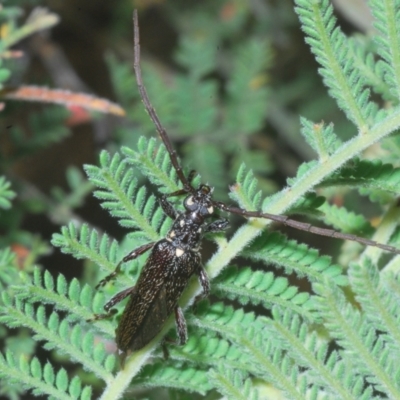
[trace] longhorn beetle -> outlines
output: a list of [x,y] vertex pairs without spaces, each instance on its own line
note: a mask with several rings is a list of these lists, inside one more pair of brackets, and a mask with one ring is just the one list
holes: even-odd
[[[173,148],[166,131],[162,125],[149,99],[141,77],[139,32],[137,11],[134,11],[134,68],[138,87],[143,104],[156,128],[169,154],[171,162],[182,185],[182,189],[161,197],[160,204],[165,214],[174,220],[172,227],[164,239],[143,245],[131,252],[123,258],[112,273],[99,282],[96,288],[103,286],[120,272],[122,264],[135,258],[152,249],[135,286],[125,289],[110,299],[103,307],[108,314],[96,314],[94,320],[111,316],[113,306],[125,298],[130,297],[116,329],[116,341],[121,357],[122,368],[127,354],[142,348],[146,345],[160,332],[168,317],[174,312],[178,337],[177,344],[184,344],[187,340],[186,322],[178,301],[190,278],[194,273],[198,276],[203,292],[195,300],[207,296],[210,289],[208,277],[202,265],[199,250],[203,236],[208,233],[223,231],[228,225],[228,221],[214,215],[215,208],[246,217],[263,218],[282,223],[294,228],[329,237],[355,241],[365,245],[374,246],[400,255],[400,249],[353,235],[340,233],[334,230],[315,227],[310,224],[296,221],[283,216],[254,211],[248,211],[238,207],[233,207],[212,199],[213,188],[203,184],[196,188],[191,185],[194,174],[194,170],[186,177],[178,161],[176,152]],[[179,213],[167,199],[169,197],[186,195],[183,203],[184,211]]]

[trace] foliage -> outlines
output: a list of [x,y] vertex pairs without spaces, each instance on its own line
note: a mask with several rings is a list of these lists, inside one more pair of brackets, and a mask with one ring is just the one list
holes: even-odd
[[[2,296],[0,308],[0,322],[11,328],[26,327],[52,358],[44,363],[32,354],[15,358],[7,347],[0,358],[0,378],[7,383],[7,395],[15,398],[23,389],[52,398],[90,398],[92,392],[102,392],[101,399],[117,399],[143,386],[149,396],[157,388],[167,388],[171,398],[276,399],[354,399],[399,398],[399,302],[398,255],[383,257],[381,249],[357,250],[349,263],[345,246],[337,260],[300,241],[288,239],[284,234],[265,231],[269,220],[250,218],[226,235],[210,235],[218,250],[204,265],[211,280],[212,301],[198,303],[192,313],[188,308],[199,291],[198,282],[191,281],[181,299],[189,329],[189,341],[182,347],[168,345],[169,359],[161,359],[160,340],[173,326],[172,317],[155,340],[127,358],[124,370],[119,370],[116,356],[109,349],[119,319],[88,321],[102,310],[106,297],[135,284],[146,255],[129,264],[105,290],[107,295],[87,284],[35,268],[18,274],[11,272],[15,259],[7,248],[0,251]],[[295,213],[319,219],[341,231],[372,236],[373,240],[398,246],[399,165],[394,163],[400,126],[398,60],[399,5],[388,1],[373,0],[368,3],[376,22],[375,47],[347,37],[338,26],[329,1],[296,0],[295,10],[328,91],[357,133],[347,139],[336,126],[302,117],[300,132],[317,157],[302,163],[285,188],[266,198],[265,191],[271,189],[266,179],[257,179],[260,170],[269,169],[270,161],[256,152],[253,160],[263,160],[256,169],[237,160],[252,158],[251,141],[263,126],[268,107],[273,107],[265,70],[272,64],[269,47],[255,32],[248,36],[239,35],[248,18],[248,9],[241,3],[219,1],[207,8],[177,9],[171,4],[169,18],[181,25],[183,33],[174,59],[180,69],[168,79],[152,64],[143,61],[144,82],[162,122],[175,139],[181,140],[184,167],[193,167],[201,173],[193,183],[208,181],[222,190],[232,172],[224,173],[224,164],[237,171],[235,184],[230,187],[230,199],[244,208],[274,214]],[[73,194],[84,185],[80,196],[67,198],[70,208],[79,204],[79,199],[92,187],[103,208],[123,227],[131,231],[121,243],[87,223],[74,220],[53,235],[52,244],[73,257],[90,261],[93,267],[108,275],[129,250],[164,237],[172,223],[157,204],[157,196],[141,184],[139,172],[161,193],[172,193],[180,187],[164,146],[154,138],[154,128],[142,108],[127,64],[109,55],[108,61],[119,100],[128,111],[127,124],[118,128],[120,151],[102,150],[99,165],[84,165],[89,183],[72,171],[70,181]],[[369,221],[361,206],[354,211],[347,205],[329,205],[321,194],[329,196],[337,186],[355,189],[374,203],[381,216],[379,222]],[[9,208],[14,195],[6,179],[0,178],[0,208]],[[223,17],[235,3],[234,15],[226,24],[216,23],[212,13],[219,6]],[[217,48],[229,57],[228,67],[219,63]],[[65,201],[65,192],[57,190],[53,198]],[[217,75],[225,77],[222,90],[218,85]],[[371,147],[380,147],[378,152],[365,153]],[[76,375],[71,380],[66,369]],[[181,210],[179,198],[175,206]],[[52,365],[60,360],[60,367]]]

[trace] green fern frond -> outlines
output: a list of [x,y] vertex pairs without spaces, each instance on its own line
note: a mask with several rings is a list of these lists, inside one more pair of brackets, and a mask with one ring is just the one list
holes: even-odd
[[134,380],[135,385],[147,387],[163,387],[183,390],[204,395],[212,388],[208,379],[207,372],[187,365],[176,368],[163,362],[145,366],[138,376]]
[[329,88],[329,93],[337,102],[340,108],[344,111],[347,116],[357,127],[359,131],[364,132],[369,126],[372,118],[376,112],[376,106],[368,100],[369,92],[365,87],[365,83],[362,77],[349,61],[349,46],[346,38],[336,23],[336,19],[333,15],[333,10],[332,6],[328,0],[324,0],[316,2],[311,0],[296,0],[296,11],[302,24],[302,28],[307,35],[306,41],[310,46],[318,61],[322,67],[319,71],[323,77],[325,85]]
[[378,190],[387,193],[391,193],[395,196],[400,195],[400,168],[396,168],[389,164],[384,164],[378,160],[373,161],[356,159],[352,161],[350,166],[341,168],[340,170],[324,180],[319,186],[322,187],[330,187],[338,185],[342,185],[365,188],[369,191]]
[[379,61],[383,66],[385,81],[389,87],[393,96],[399,101],[400,97],[400,31],[398,22],[399,8],[396,2],[385,0],[375,0],[368,2],[374,19],[374,26],[377,32],[374,36],[377,46],[377,52],[383,58]]
[[215,388],[223,395],[232,400],[259,400],[258,391],[254,388],[250,379],[241,371],[235,370],[225,367],[221,364],[215,369],[211,370],[208,374],[208,376]]
[[[213,280],[211,290],[227,300],[238,300],[239,308],[204,303],[196,316],[186,315],[190,338],[185,346],[171,348],[169,361],[140,368],[153,350],[148,348],[135,352],[126,361],[125,369],[111,377],[115,356],[107,356],[102,345],[94,346],[94,334],[84,332],[95,328],[114,338],[115,323],[100,321],[81,326],[76,323],[92,317],[92,310],[102,309],[104,297],[86,286],[81,288],[76,279],[69,285],[62,275],[55,282],[47,271],[43,276],[36,270],[32,281],[23,276],[27,284],[15,287],[16,298],[14,303],[6,293],[1,320],[12,326],[28,326],[34,331],[37,339],[44,340],[46,350],[58,349],[107,382],[103,398],[118,398],[131,384],[153,387],[160,386],[203,394],[215,388],[229,398],[257,399],[256,383],[275,385],[289,399],[326,398],[370,399],[376,390],[395,398],[400,394],[399,372],[395,364],[400,337],[388,338],[396,327],[398,311],[393,298],[380,281],[377,270],[360,270],[355,266],[350,267],[350,279],[362,311],[352,307],[337,286],[349,283],[340,266],[306,246],[288,240],[278,233],[261,233],[270,222],[251,218],[228,239],[219,239],[217,253],[208,261],[206,269]],[[321,72],[334,97],[362,134],[341,144],[331,125],[315,124],[307,120],[302,121],[305,138],[318,153],[318,159],[301,165],[295,178],[288,180],[289,187],[263,201],[262,209],[273,214],[292,213],[317,214],[323,200],[311,193],[317,186],[343,184],[398,193],[397,171],[370,162],[356,161],[350,167],[346,163],[374,143],[398,129],[400,125],[400,111],[387,109],[379,117],[365,87],[370,81],[357,70],[352,45],[338,29],[328,0],[297,0],[297,9],[312,48],[322,66]],[[269,53],[262,41],[246,41],[235,60],[232,77],[227,71],[226,108],[219,108],[219,87],[205,75],[217,69],[216,48],[207,43],[208,37],[200,35],[182,42],[177,59],[188,71],[188,76],[172,77],[167,85],[162,74],[142,65],[143,70],[155,76],[144,82],[165,127],[173,126],[175,135],[190,142],[181,147],[207,180],[230,157],[235,157],[231,143],[226,154],[217,151],[217,134],[230,139],[252,133],[264,124],[268,93],[263,84]],[[159,141],[141,138],[136,151],[124,147],[122,155],[103,152],[100,157],[100,167],[86,166],[87,173],[104,208],[126,228],[138,230],[134,239],[158,241],[171,223],[156,204],[156,196],[148,196],[144,188],[139,188],[134,176],[137,168],[164,193],[174,192],[181,187],[164,146]],[[113,271],[121,256],[117,243],[85,226],[77,228],[72,224],[53,237],[53,244],[75,257],[89,259],[108,273]],[[277,266],[310,280],[318,295],[313,295],[289,284],[289,280],[264,271],[230,267],[221,272],[237,255]],[[236,186],[232,188],[231,197],[247,210],[258,210],[263,199],[252,172],[243,165],[239,170]],[[373,230],[366,221],[346,211],[325,205],[328,217],[342,230],[365,229],[369,235]],[[155,131],[141,104],[137,104],[130,116],[138,127],[129,140],[136,140],[136,135]],[[242,304],[273,306],[274,321],[260,318],[243,310]],[[328,340],[312,332],[309,323],[325,323],[337,349],[330,350]],[[193,278],[179,302],[183,309],[195,297],[197,287]],[[126,92],[126,82],[121,82],[127,71],[120,69],[118,78],[126,103],[140,98]],[[68,315],[62,322],[58,312],[44,313],[45,306],[32,307],[30,301],[52,305]],[[135,278],[128,274],[117,279],[118,285],[133,285]],[[221,183],[224,174],[215,173],[214,178]],[[386,307],[386,314],[378,314],[382,307]]]
[[243,305],[250,303],[254,305],[260,304],[267,308],[274,304],[278,304],[292,309],[301,314],[308,320],[314,320],[315,318],[310,310],[312,307],[312,302],[310,299],[310,294],[306,292],[300,293],[298,287],[289,285],[289,281],[283,277],[275,277],[272,272],[253,271],[251,268],[236,268],[230,267],[223,271],[213,282],[212,289],[216,295],[239,301]]
[[216,66],[217,47],[216,47],[213,39],[209,35],[208,37],[199,35],[190,37],[184,36],[181,40],[175,56],[176,61],[182,66],[188,69],[190,76],[194,79],[198,80],[215,70]]
[[189,339],[186,345],[182,347],[171,346],[170,351],[171,357],[200,365],[204,365],[208,368],[217,366],[220,362],[232,368],[247,371],[252,374],[257,374],[257,369],[252,358],[247,353],[242,351],[241,347],[237,344],[235,339],[232,343],[233,334],[240,325],[244,329],[250,326],[261,330],[265,324],[252,313],[244,312],[242,308],[237,310],[220,302],[212,305],[205,301],[197,305],[195,315],[188,315],[187,320],[189,328]]
[[[196,325],[196,330],[190,333],[188,344],[181,348],[171,348],[171,354],[173,358],[178,354],[178,359],[190,360],[196,362],[206,362],[209,366],[214,364],[217,366],[221,363],[232,368],[238,368],[242,371],[247,371],[253,375],[265,378],[265,369],[276,376],[287,371],[293,371],[291,362],[283,357],[286,362],[281,363],[282,353],[274,351],[274,347],[270,347],[263,342],[270,336],[268,331],[262,334],[265,323],[260,319],[256,319],[253,313],[244,313],[242,309],[238,310],[225,306],[221,303],[210,305],[203,303],[197,311],[196,316],[188,319],[189,325]],[[243,352],[243,346],[248,341],[258,349],[268,349],[273,352],[273,364],[282,366],[282,372],[270,366],[268,355],[264,360],[260,355],[260,362],[263,361],[263,371],[255,361],[254,355],[247,351]],[[216,338],[210,337],[208,332],[213,331],[237,343],[237,345],[230,345]],[[284,381],[290,377],[297,382],[297,373],[293,375],[284,375]],[[195,356],[204,353],[202,360],[196,360]],[[246,332],[236,332],[239,326]],[[198,328],[204,328],[206,333],[199,332]],[[303,389],[307,390],[307,384],[303,381]],[[295,391],[289,382],[285,382],[291,389]],[[299,395],[293,398],[303,398]],[[263,340],[262,344],[256,340]]]
[[[221,302],[211,304],[207,301],[202,301],[196,308],[195,316],[190,316],[189,322],[201,327],[205,327],[204,323],[207,323],[207,328],[214,327],[212,330],[214,330],[219,333],[223,333],[223,331],[216,328],[219,326],[225,326],[228,330],[236,327],[239,325],[246,327],[247,326],[258,326],[260,329],[263,325],[260,320],[256,318],[254,313],[245,312],[242,308],[236,309],[231,306],[228,306]],[[199,326],[198,321],[200,319],[201,323]]]
[[69,381],[66,370],[60,369],[56,374],[53,367],[48,361],[43,367],[35,356],[30,362],[22,356],[17,362],[11,352],[7,351],[5,355],[0,354],[0,372],[2,379],[6,379],[11,382],[23,387],[26,390],[31,390],[33,395],[37,396],[42,395],[53,400],[90,400],[92,395],[91,388],[88,386],[82,387],[80,379],[76,376]]
[[[177,76],[175,80],[174,94],[175,94],[173,102],[176,113],[175,119],[180,133],[185,136],[202,135],[215,129],[215,123],[217,116],[218,107],[216,105],[217,93],[218,87],[216,81],[204,80],[206,81],[199,80],[200,76],[193,76],[189,75],[188,77],[184,76]],[[198,67],[190,71],[193,73],[198,73]]]
[[[164,71],[160,71],[156,66],[151,63],[147,63],[143,62],[141,66],[143,73],[143,80],[145,83],[149,98],[150,98],[164,126],[170,131],[169,127],[175,125],[175,120],[177,113],[182,112],[182,109],[175,109],[175,100],[176,92],[170,80],[166,79]],[[142,102],[139,100],[132,111],[133,121],[140,124],[139,135],[150,135],[154,137],[156,133],[154,125],[146,111],[144,109]],[[130,88],[136,87],[136,81]],[[129,135],[132,135],[132,129],[129,130]],[[131,61],[127,63],[131,68]],[[172,132],[176,132],[175,128]],[[134,144],[136,145],[137,139]],[[138,94],[138,99],[140,99]]]
[[237,182],[234,188],[231,188],[229,195],[232,199],[239,203],[244,209],[249,210],[254,210],[258,209],[261,201],[262,193],[258,188],[258,183],[252,171],[247,169],[245,164],[242,163],[237,173],[236,182]]
[[[197,365],[207,369],[217,366],[220,361],[232,368],[236,368],[252,374],[258,373],[251,358],[246,354],[242,350],[237,344],[231,342],[231,338],[227,339],[223,339],[216,337],[214,332],[207,325],[197,321],[196,326],[208,327],[205,329],[189,330],[190,334],[188,342],[182,347],[171,346],[169,349],[171,359],[177,360],[177,369],[183,361],[193,365]],[[224,332],[222,327],[217,326],[216,329],[222,328],[221,333],[228,338],[230,332]]]
[[[193,329],[189,330],[190,334],[188,342],[182,347],[171,346],[170,351],[171,357],[177,359],[200,365],[204,364],[209,367],[217,364],[219,360],[223,360],[233,366],[246,370],[254,371],[251,366],[251,360],[243,354],[237,346],[233,345],[226,339],[221,339],[215,336],[206,324],[192,318],[188,319],[197,327],[208,328],[197,331]],[[222,326],[214,326],[214,331],[223,332]]]
[[11,201],[14,197],[15,199],[16,194],[14,191],[10,190],[11,184],[6,180],[4,176],[0,176],[0,208],[4,209],[8,209],[11,208]]
[[[11,71],[9,69],[5,68],[2,67],[3,61],[3,59],[0,63],[0,90],[4,88],[4,83],[9,79],[11,75]],[[4,48],[1,52],[2,53],[4,52]]]
[[271,59],[271,52],[265,41],[253,40],[241,44],[237,50],[237,54],[232,67],[231,78],[227,86],[227,98],[226,109],[224,117],[224,130],[229,133],[231,138],[237,131],[240,135],[253,133],[261,129],[264,121],[266,109],[268,105],[269,90],[263,85],[266,79],[265,72],[270,65]]
[[225,160],[222,153],[220,152],[215,144],[204,141],[194,141],[184,146],[185,158],[190,161],[190,166],[194,166],[197,171],[201,171],[202,181],[214,187],[216,195],[220,198],[226,194],[224,167]]
[[[267,329],[272,339],[277,346],[287,351],[296,363],[304,368],[309,382],[321,387],[334,398],[336,396],[337,398],[353,400],[364,399],[370,399],[371,393],[371,389],[365,389],[363,379],[356,372],[351,370],[341,359],[338,352],[334,351],[329,354],[328,348],[329,343],[318,336],[316,332],[310,332],[310,327],[308,324],[301,322],[300,317],[289,310],[274,306],[272,310],[273,320],[268,320]],[[343,375],[346,375],[346,381],[342,379]]]
[[393,270],[389,268],[391,265],[393,263],[397,264],[397,259],[393,260],[384,267],[386,268],[381,271],[380,276],[380,282],[383,287],[387,290],[390,291],[391,295],[395,297],[398,302],[400,298],[400,280],[398,274],[393,273]]
[[263,325],[259,319],[256,319],[254,313],[246,313],[241,309],[236,310],[222,303],[208,304],[208,302],[202,302],[196,309],[196,316],[189,315],[187,320],[190,328],[190,336],[187,344],[181,348],[174,347],[170,349],[172,357],[189,361],[199,364],[205,364],[209,367],[216,366],[220,360],[232,368],[236,368],[247,371],[252,374],[257,373],[250,357],[239,348],[235,343],[231,343],[231,333],[239,326],[245,327],[252,326],[261,329]]
[[115,240],[111,240],[107,234],[103,234],[100,238],[98,232],[94,229],[90,229],[87,224],[82,225],[79,230],[75,226],[72,222],[67,226],[62,227],[61,234],[54,233],[51,241],[53,245],[60,248],[61,252],[68,254],[72,254],[78,259],[89,259],[109,273],[115,269],[115,267],[119,260],[117,256],[119,247],[117,242]]
[[375,329],[380,331],[380,336],[383,337],[386,343],[391,346],[391,351],[393,355],[397,353],[397,357],[399,356],[400,342],[400,335],[399,328],[400,322],[398,301],[388,289],[380,283],[380,277],[377,268],[371,263],[369,259],[363,259],[361,266],[353,262],[349,268],[349,275],[352,288],[356,295],[356,299],[360,304],[367,319],[374,325]]
[[154,210],[156,201],[155,197],[151,196],[146,200],[146,189],[143,187],[137,190],[137,180],[133,178],[133,173],[128,164],[128,160],[124,159],[117,153],[111,158],[107,151],[102,151],[100,155],[100,167],[89,165],[85,165],[85,170],[89,178],[98,188],[93,194],[102,201],[102,207],[108,210],[111,215],[119,219],[121,225],[130,229],[139,229],[146,238],[152,240],[158,240],[160,237],[157,231],[160,227],[165,219],[165,217],[160,208]]
[[276,388],[280,389],[287,398],[299,400],[303,400],[306,393],[309,388],[308,383],[304,377],[300,373],[299,367],[295,365],[289,357],[283,352],[275,347],[265,334],[266,333],[252,327],[246,327],[245,329],[239,328],[232,330],[232,340],[238,343],[241,347],[252,358],[257,371],[256,376],[272,383]]
[[132,111],[131,105],[132,101],[139,98],[139,93],[131,88],[136,87],[136,82],[134,74],[132,74],[132,67],[131,63],[120,62],[122,60],[118,60],[116,56],[111,53],[107,53],[105,59],[105,60],[109,67],[109,71],[113,86],[113,90],[114,90],[118,98],[119,103],[122,105],[127,112],[129,118]]
[[[307,175],[317,168],[320,164],[317,160],[313,160],[308,162],[303,162],[298,168],[296,172],[296,176],[293,178],[287,178],[287,183],[289,186],[293,186],[297,184],[302,180],[300,179],[307,177]],[[263,207],[267,205],[269,203],[266,203]]]
[[325,202],[325,198],[323,196],[319,196],[312,192],[311,193],[307,193],[302,197],[288,210],[287,214],[290,215],[295,214],[313,216],[323,216],[319,209]]
[[2,291],[9,287],[9,285],[16,283],[19,280],[18,275],[18,271],[16,267],[16,257],[14,252],[12,252],[10,248],[0,249],[0,288]]
[[73,360],[105,381],[111,380],[112,376],[111,371],[115,368],[115,355],[106,355],[104,347],[102,344],[95,345],[94,334],[89,332],[85,334],[80,325],[71,326],[69,322],[65,319],[60,320],[60,316],[56,312],[52,312],[47,318],[45,306],[38,306],[36,310],[31,303],[16,298],[14,302],[7,293],[3,291],[2,296],[2,304],[0,307],[0,321],[12,328],[25,326],[34,332],[34,339],[38,341],[44,340],[46,343],[44,347],[47,350],[57,349],[60,353],[67,355]]
[[62,187],[53,187],[51,190],[51,194],[54,199],[62,206],[63,205],[71,209],[76,208],[82,206],[87,195],[93,191],[94,187],[92,183],[87,180],[81,170],[75,166],[67,167],[66,175],[65,173],[69,191],[65,191]]
[[345,300],[344,296],[337,287],[330,285],[322,285],[317,283],[312,286],[319,296],[320,296],[316,302],[318,310],[325,319],[325,324],[331,335],[343,349],[340,353],[347,363],[351,364],[357,373],[373,385],[375,389],[387,394],[389,397],[396,398],[400,396],[400,383],[397,378],[399,371],[395,364],[390,358],[390,351],[382,339],[377,334],[372,324],[366,320],[365,316],[356,310]]
[[[44,304],[51,304],[58,310],[68,312],[68,320],[71,321],[81,320],[79,321],[87,320],[93,317],[93,310],[101,310],[104,304],[104,296],[99,291],[94,294],[91,286],[85,285],[81,288],[79,281],[75,279],[68,283],[64,276],[59,274],[56,281],[48,271],[42,273],[39,268],[35,268],[33,274],[32,278],[27,275],[22,275],[22,283],[13,287],[16,293],[17,298],[26,300],[32,303],[37,302]],[[95,324],[102,332],[110,337],[114,335],[114,330],[111,323],[103,321],[99,321]]]
[[336,135],[333,130],[333,126],[331,125],[324,126],[324,123],[319,124],[315,124],[303,117],[302,117],[300,121],[302,126],[301,132],[304,137],[308,143],[314,150],[317,153],[320,160],[322,162],[326,161],[330,155],[340,147],[341,143],[340,139]]
[[283,267],[288,274],[294,272],[300,277],[305,277],[312,282],[328,279],[333,283],[342,286],[348,284],[348,280],[342,272],[342,267],[336,264],[332,264],[330,256],[320,256],[317,250],[311,249],[306,244],[299,244],[295,241],[286,239],[286,237],[278,232],[265,232],[252,243],[249,248],[244,251],[243,255],[252,259],[264,262],[268,264],[271,263],[279,267]]
[[319,208],[323,213],[323,220],[326,224],[335,227],[333,228],[341,232],[355,234],[360,235],[364,237],[370,237],[374,231],[370,223],[366,220],[364,216],[360,215],[348,210],[344,207],[337,207],[326,202]]
[[136,167],[155,185],[159,186],[161,192],[171,193],[180,189],[177,183],[177,177],[175,169],[172,166],[170,162],[169,156],[163,144],[152,138],[149,140],[141,136],[137,145],[138,149],[137,151],[131,149],[123,146],[122,151],[126,158],[126,161]]
[[384,78],[386,65],[376,60],[376,53],[367,48],[369,43],[365,43],[365,40],[357,40],[358,38],[349,38],[349,45],[354,66],[362,76],[368,86],[376,93],[382,95],[383,99],[394,102],[398,101],[394,94],[391,91]]

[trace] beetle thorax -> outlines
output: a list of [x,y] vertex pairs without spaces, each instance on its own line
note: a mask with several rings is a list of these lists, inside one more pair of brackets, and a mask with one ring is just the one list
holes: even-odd
[[167,240],[173,243],[175,247],[183,250],[183,252],[188,251],[198,251],[200,247],[200,242],[203,235],[203,228],[205,224],[205,219],[211,217],[214,212],[214,208],[211,199],[212,189],[205,185],[201,185],[198,189],[185,198],[184,203],[185,211],[179,214],[167,236]]

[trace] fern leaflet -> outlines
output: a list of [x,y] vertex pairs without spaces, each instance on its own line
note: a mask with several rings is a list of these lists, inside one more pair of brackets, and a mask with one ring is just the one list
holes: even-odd
[[115,365],[115,355],[106,356],[103,344],[94,345],[94,337],[93,333],[88,333],[84,334],[80,325],[71,326],[65,318],[60,321],[60,317],[57,313],[53,312],[46,318],[45,306],[40,306],[35,310],[32,304],[22,301],[17,298],[14,303],[8,294],[3,291],[2,300],[3,304],[0,308],[0,321],[13,328],[23,326],[30,328],[35,334],[34,336],[35,340],[42,340],[46,341],[45,349],[49,350],[56,349],[62,353],[67,355],[106,382],[112,378],[111,372]]
[[5,357],[0,353],[0,372],[3,378],[5,378],[16,384],[20,385],[27,390],[31,389],[34,395],[43,395],[52,400],[90,400],[92,395],[90,386],[82,387],[80,379],[76,376],[69,381],[66,370],[60,369],[56,374],[53,367],[48,361],[43,367],[36,357],[29,361],[22,357],[17,362],[14,358],[11,352],[6,352]]
[[376,112],[376,106],[368,100],[369,92],[365,87],[365,82],[354,67],[348,62],[349,52],[349,48],[347,40],[344,35],[336,24],[336,20],[333,15],[333,11],[332,6],[328,0],[324,0],[317,2],[310,0],[296,0],[296,10],[302,23],[302,28],[307,36],[306,40],[322,67],[319,71],[323,77],[325,85],[328,87],[331,95],[337,102],[340,108],[345,112],[347,116],[358,128],[362,133],[370,124],[370,119]]

